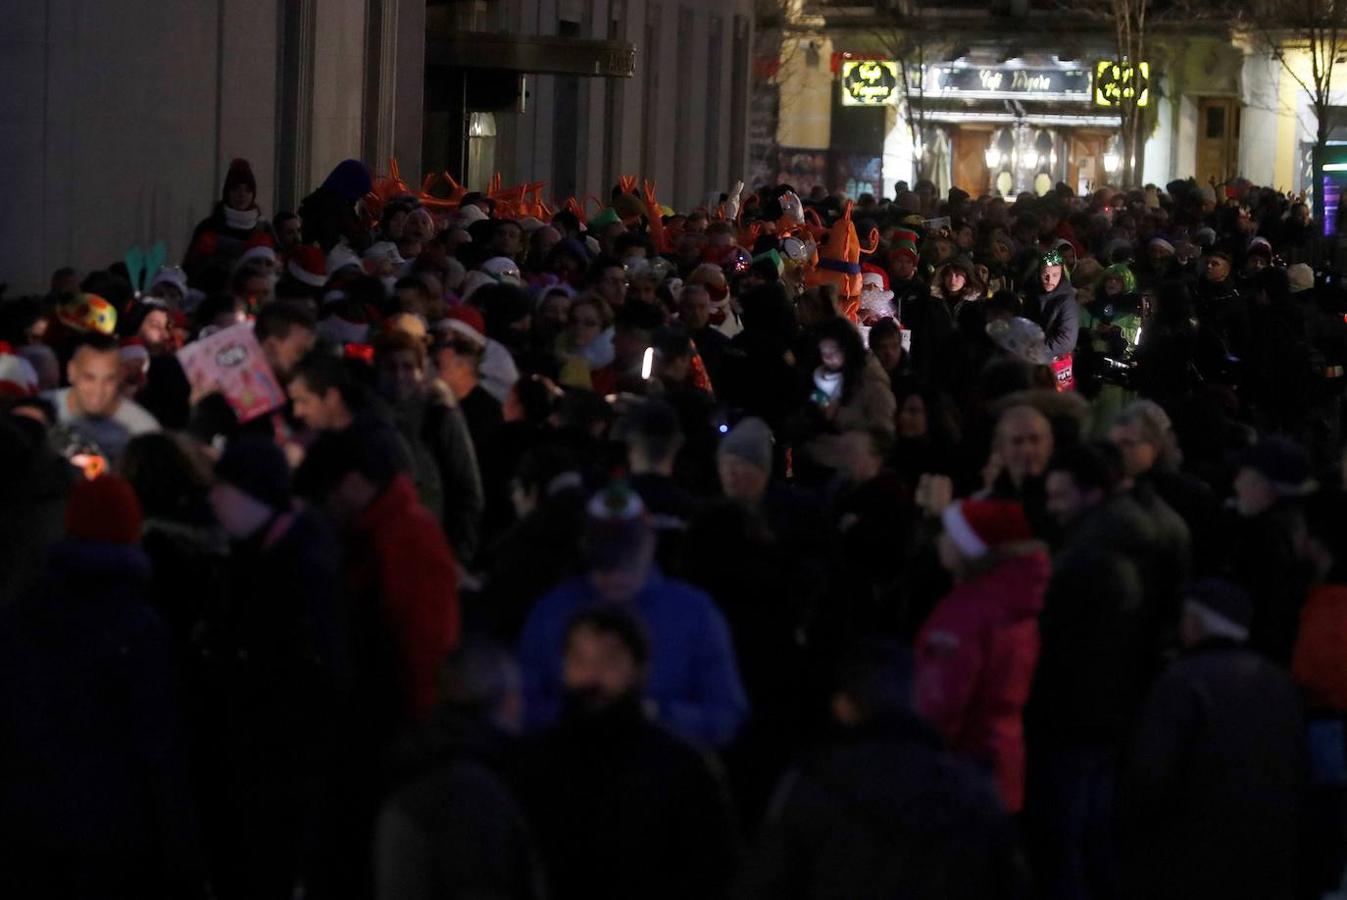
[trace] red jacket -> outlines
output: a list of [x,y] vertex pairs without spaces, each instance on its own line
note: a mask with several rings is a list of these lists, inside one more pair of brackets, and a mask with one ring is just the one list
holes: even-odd
[[460,612],[457,591],[457,564],[437,519],[421,505],[411,479],[401,474],[360,516],[357,527],[367,552],[362,573],[365,581],[375,583],[380,604],[380,616],[396,650],[396,679],[410,714],[423,722],[435,707],[437,674],[449,652],[457,646],[460,636]]
[[1300,625],[1292,661],[1292,677],[1307,691],[1311,707],[1347,714],[1347,586],[1339,584],[1323,584],[1312,590],[1300,614]]
[[1005,807],[1015,813],[1023,807],[1025,764],[1022,712],[1028,697],[1039,652],[1038,618],[1050,575],[1049,556],[1040,544],[1023,544],[988,571],[961,582],[937,605],[918,637],[916,647],[916,699],[918,710],[946,739],[954,750],[967,754],[994,772]]

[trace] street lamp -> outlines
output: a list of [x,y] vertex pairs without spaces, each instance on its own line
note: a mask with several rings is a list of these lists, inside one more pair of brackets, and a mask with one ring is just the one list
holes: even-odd
[[988,169],[993,170],[999,169],[1002,157],[1001,151],[995,146],[988,148],[984,154],[984,158]]
[[1109,175],[1115,174],[1120,167],[1121,163],[1120,155],[1116,152],[1110,151],[1105,154],[1104,159],[1104,168]]

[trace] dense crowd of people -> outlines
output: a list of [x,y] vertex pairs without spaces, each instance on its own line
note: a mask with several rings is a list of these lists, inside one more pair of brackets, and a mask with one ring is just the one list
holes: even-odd
[[[1347,516],[1341,455],[1347,333],[1337,248],[1297,199],[1241,181],[1005,198],[900,184],[895,197],[849,199],[769,184],[682,214],[659,204],[654,186],[625,178],[592,220],[576,202],[554,211],[529,187],[426,194],[346,160],[295,211],[265,215],[249,164],[234,160],[213,213],[195,228],[180,266],[56,271],[49,294],[0,300],[0,879],[16,896],[310,898],[1300,898],[1336,889],[1347,861]],[[221,373],[254,354],[243,380]]]

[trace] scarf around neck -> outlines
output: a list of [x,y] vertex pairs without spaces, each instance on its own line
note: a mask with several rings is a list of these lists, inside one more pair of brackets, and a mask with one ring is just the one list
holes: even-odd
[[256,227],[260,218],[260,210],[256,207],[242,211],[234,209],[226,205],[223,209],[226,224],[229,228],[246,231],[251,231]]

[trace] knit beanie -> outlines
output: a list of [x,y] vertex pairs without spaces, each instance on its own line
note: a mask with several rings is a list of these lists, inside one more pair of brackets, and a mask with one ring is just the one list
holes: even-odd
[[256,436],[242,436],[229,441],[222,456],[215,466],[215,477],[221,482],[232,486],[277,511],[288,510],[291,506],[291,471],[283,452],[272,440]]
[[1002,544],[1032,540],[1034,535],[1020,503],[1002,500],[966,500],[947,506],[942,515],[943,528],[966,558],[979,558]]
[[589,568],[601,571],[612,570],[633,562],[654,533],[641,498],[623,480],[617,479],[592,497],[587,506],[585,529],[582,545]]
[[256,197],[257,188],[255,177],[250,164],[246,159],[236,158],[230,162],[222,190],[221,201],[227,201],[231,190],[235,187],[241,185],[248,187]]
[[140,540],[142,517],[141,505],[129,482],[117,475],[107,474],[92,480],[79,479],[73,486],[66,506],[64,521],[66,535],[71,539],[128,545],[135,544]]
[[773,467],[773,448],[774,438],[771,430],[765,421],[757,417],[751,417],[741,420],[721,441],[718,448],[718,456],[733,456],[770,475]]
[[1309,457],[1301,445],[1284,437],[1273,435],[1264,438],[1245,452],[1240,461],[1242,467],[1249,468],[1266,478],[1272,485],[1278,496],[1285,497],[1303,496],[1313,490],[1314,484]]

